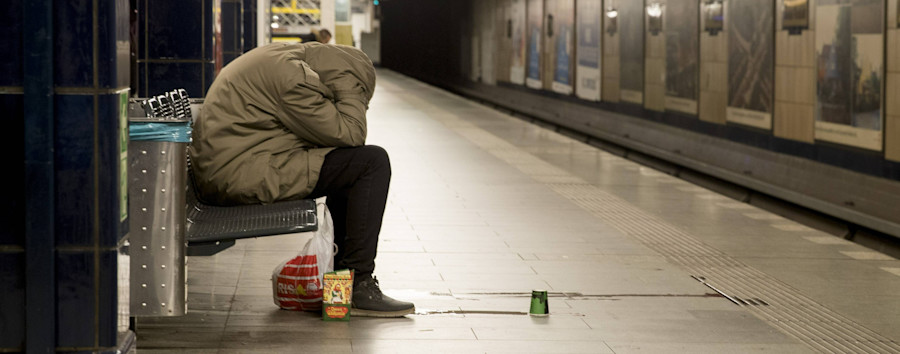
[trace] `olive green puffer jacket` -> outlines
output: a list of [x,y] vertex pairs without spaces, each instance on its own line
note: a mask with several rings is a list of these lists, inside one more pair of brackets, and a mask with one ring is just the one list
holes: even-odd
[[364,53],[353,47],[312,43],[298,44],[276,43],[256,48],[242,55],[224,67],[214,81],[205,97],[201,112],[193,123],[192,140],[189,151],[201,199],[223,205],[263,203],[305,198],[316,184],[326,154],[336,147],[352,147],[365,145],[367,129],[366,111],[375,87],[375,71],[372,63]]

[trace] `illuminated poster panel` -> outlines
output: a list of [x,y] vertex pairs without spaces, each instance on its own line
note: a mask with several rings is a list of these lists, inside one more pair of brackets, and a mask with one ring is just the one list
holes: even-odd
[[527,54],[527,70],[526,85],[531,88],[542,89],[541,62],[542,38],[543,0],[528,0],[527,5],[527,16],[528,20],[527,24],[528,38],[527,43],[528,47]]
[[575,0],[558,0],[552,1],[548,0],[548,7],[551,3],[555,3],[555,11],[553,14],[553,21],[547,24],[553,28],[553,37],[552,50],[555,50],[553,73],[553,80],[551,88],[555,92],[568,95],[573,93],[573,79],[572,64],[575,55],[574,50],[574,20]]
[[727,23],[728,31],[728,69],[729,87],[728,94],[727,121],[769,130],[772,126],[772,115],[774,107],[774,9],[770,0],[744,0],[728,2],[729,15]]
[[526,20],[526,0],[511,0],[510,12],[510,28],[512,40],[512,54],[510,70],[510,81],[516,84],[525,85],[526,55],[527,44],[525,32]]
[[577,97],[588,100],[599,101],[601,96],[601,66],[602,54],[601,47],[602,27],[601,22],[603,14],[601,12],[602,8],[601,0],[579,0],[577,4],[576,14],[577,18],[576,25],[577,39],[576,54],[577,58],[576,81],[575,93]]
[[884,40],[883,36],[884,20],[884,0],[818,0],[816,8],[815,45],[817,65],[817,100],[815,110],[815,139],[880,151],[883,147],[882,89],[884,80]]
[[620,97],[621,101],[639,104],[643,104],[644,76],[644,6],[643,1],[626,0],[617,2],[618,7],[617,25],[619,33],[620,65]]
[[699,74],[699,0],[667,0],[665,8],[665,27],[666,75],[665,82],[666,90],[665,105],[666,109],[694,115],[698,113]]
[[704,30],[708,32],[710,35],[714,36],[724,29],[724,7],[723,0],[710,0],[705,2],[705,6],[703,7],[704,25]]
[[800,33],[799,31],[807,29],[809,26],[809,0],[783,0],[784,9],[783,10],[782,27],[794,34]]

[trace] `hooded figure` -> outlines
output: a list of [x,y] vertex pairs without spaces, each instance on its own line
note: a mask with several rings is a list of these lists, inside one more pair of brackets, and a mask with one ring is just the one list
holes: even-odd
[[275,43],[254,49],[238,57],[223,68],[209,89],[199,116],[193,125],[193,142],[190,148],[192,165],[201,198],[212,203],[224,205],[264,203],[305,198],[316,184],[325,155],[336,147],[364,146],[367,131],[366,110],[375,88],[375,72],[372,62],[364,53],[353,47],[312,42],[300,44]]
[[333,220],[335,245],[334,269],[353,269],[354,275],[351,308],[353,316],[398,317],[415,312],[413,303],[395,300],[382,293],[378,282],[373,275],[379,235],[385,208],[391,174],[390,162],[386,150],[374,145],[365,145],[367,130],[366,112],[375,87],[375,71],[372,63],[364,53],[353,47],[312,42],[297,44],[276,43],[254,49],[242,55],[223,68],[209,89],[199,116],[193,124],[191,154],[192,168],[199,195],[205,201],[222,205],[269,203],[285,200],[326,197],[326,204]]

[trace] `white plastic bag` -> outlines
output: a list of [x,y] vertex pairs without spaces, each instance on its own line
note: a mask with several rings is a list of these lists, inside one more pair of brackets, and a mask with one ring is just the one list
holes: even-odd
[[273,270],[272,280],[274,304],[285,310],[310,311],[321,311],[324,280],[323,277],[324,273],[333,271],[334,243],[334,230],[331,215],[324,201],[317,201],[317,207],[318,229],[304,247],[298,255],[283,262]]

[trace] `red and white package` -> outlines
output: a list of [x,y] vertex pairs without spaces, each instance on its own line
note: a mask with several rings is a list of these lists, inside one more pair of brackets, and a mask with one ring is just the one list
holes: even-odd
[[333,271],[334,242],[333,227],[330,213],[324,203],[318,203],[318,229],[313,236],[305,245],[302,251],[296,256],[283,262],[274,269],[272,277],[274,303],[282,309],[300,311],[320,311],[322,307],[323,277],[324,273]]

